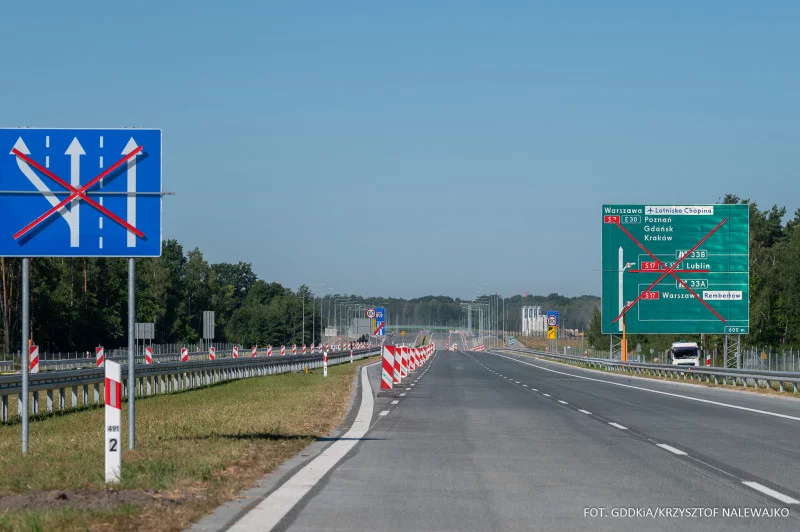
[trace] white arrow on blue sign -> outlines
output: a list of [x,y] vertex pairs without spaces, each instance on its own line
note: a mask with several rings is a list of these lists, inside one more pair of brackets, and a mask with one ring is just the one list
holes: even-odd
[[15,257],[155,257],[161,254],[162,228],[161,129],[42,129],[12,128],[0,130],[0,219],[0,256]]

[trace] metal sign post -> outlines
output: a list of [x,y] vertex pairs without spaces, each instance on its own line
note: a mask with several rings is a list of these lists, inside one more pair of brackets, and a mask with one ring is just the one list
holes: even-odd
[[129,417],[128,430],[129,449],[134,449],[135,445],[135,394],[136,390],[135,381],[135,276],[135,259],[130,258],[128,262],[129,271],[128,282],[128,349],[128,379],[127,384]]
[[29,384],[28,376],[29,340],[30,318],[29,305],[30,301],[29,288],[29,278],[30,258],[23,258],[22,263],[22,346],[20,354],[22,382],[22,402],[21,406],[22,444],[22,453],[26,454],[28,450],[28,419],[29,413],[28,406]]

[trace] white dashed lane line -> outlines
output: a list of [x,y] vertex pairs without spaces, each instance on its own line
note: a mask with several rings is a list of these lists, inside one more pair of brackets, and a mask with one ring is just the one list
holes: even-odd
[[382,417],[388,415],[389,413],[388,409],[383,411],[378,414]]
[[[739,479],[742,484],[767,496],[788,505],[800,505],[800,500],[775,490],[757,482]],[[687,452],[667,444],[659,443],[649,438],[644,438],[649,442],[677,456],[683,456],[707,465],[702,461],[692,457]],[[738,407],[705,400],[698,401],[751,411],[793,419],[795,419],[795,417],[741,407]],[[618,423],[603,420],[610,426],[623,431],[628,431],[628,428]],[[514,381],[515,383],[520,384],[520,382],[502,375],[490,369],[486,366],[482,366],[491,372],[505,379]],[[730,477],[736,477],[727,472],[712,466],[708,466]],[[593,415],[589,410],[575,408],[577,411],[586,415]],[[513,359],[509,357],[503,357],[524,364],[539,367],[525,362]],[[556,400],[563,405],[569,405],[568,401]],[[530,387],[529,389],[535,392],[539,392],[538,389]],[[600,380],[584,377],[577,377],[589,380]],[[655,392],[667,395],[678,395],[662,392]],[[546,397],[551,397],[551,395],[546,393],[541,394]],[[556,373],[562,373],[557,371],[541,368]],[[526,389],[529,385],[522,384]],[[626,387],[637,388],[633,386]]]
[[656,444],[657,446],[670,452],[677,455],[683,455],[683,456],[687,455],[687,453],[681,450],[666,444]]
[[786,504],[800,504],[800,501],[756,482],[752,481],[742,481],[743,484],[762,493],[780,501]]
[[397,405],[399,402],[399,400],[395,400],[390,403],[393,405]]
[[405,397],[406,395],[406,393],[400,393],[399,396],[401,397]]

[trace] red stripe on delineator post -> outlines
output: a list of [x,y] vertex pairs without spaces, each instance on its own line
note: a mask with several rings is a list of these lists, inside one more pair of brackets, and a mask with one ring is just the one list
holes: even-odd
[[[655,286],[668,275],[672,275],[684,286],[702,303],[710,310],[722,321],[726,321],[712,308],[693,291],[689,289],[677,275],[673,273],[677,266],[682,262],[711,236],[723,225],[727,222],[727,218],[725,218],[706,235],[693,247],[668,269],[654,282],[646,289],[640,293],[636,299],[628,305],[623,308],[623,310],[611,323],[615,323],[642,298],[644,294],[649,292]],[[615,223],[619,228],[653,259],[657,261],[660,265],[666,268],[665,264],[648,250],[625,229],[619,223]]]
[[15,148],[11,152],[50,178],[63,187],[71,192],[76,193],[85,201],[96,209],[110,218],[114,221],[141,238],[145,237],[143,233],[98,203],[82,192],[41,165],[31,158],[20,152]]
[[394,346],[383,346],[382,351],[382,367],[381,390],[391,390],[393,384],[394,358]]
[[110,407],[120,409],[121,407],[122,386],[121,382],[113,380],[109,378],[105,378],[105,404]]
[[[16,240],[23,236],[28,232],[44,221],[56,212],[75,199],[117,168],[142,151],[143,147],[139,146],[118,161],[81,188],[72,193],[64,200],[44,213],[13,236],[14,239]],[[140,231],[138,236],[144,236]]]

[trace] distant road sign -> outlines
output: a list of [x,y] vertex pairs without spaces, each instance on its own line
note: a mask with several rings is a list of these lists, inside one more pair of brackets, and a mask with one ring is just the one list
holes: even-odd
[[376,307],[378,308],[370,309],[374,311],[375,327],[373,334],[375,336],[385,336],[385,309],[381,307]]
[[376,314],[376,312],[374,308],[371,308],[366,310],[366,318],[372,319],[375,318]]
[[556,326],[548,326],[547,333],[547,338],[551,340],[557,339],[557,335],[558,327]]
[[547,325],[550,326],[558,326],[559,324],[559,315],[558,311],[548,311],[547,314]]
[[602,210],[602,333],[617,334],[622,330],[622,316],[624,312],[627,332],[637,334],[690,334],[695,333],[744,334],[749,333],[749,205],[603,205]]
[[405,336],[405,332],[404,330],[400,332],[401,337],[402,336]]
[[156,257],[161,255],[161,176],[161,131],[153,129],[16,129],[0,129],[0,217],[0,256],[33,257],[71,256],[126,257]]

